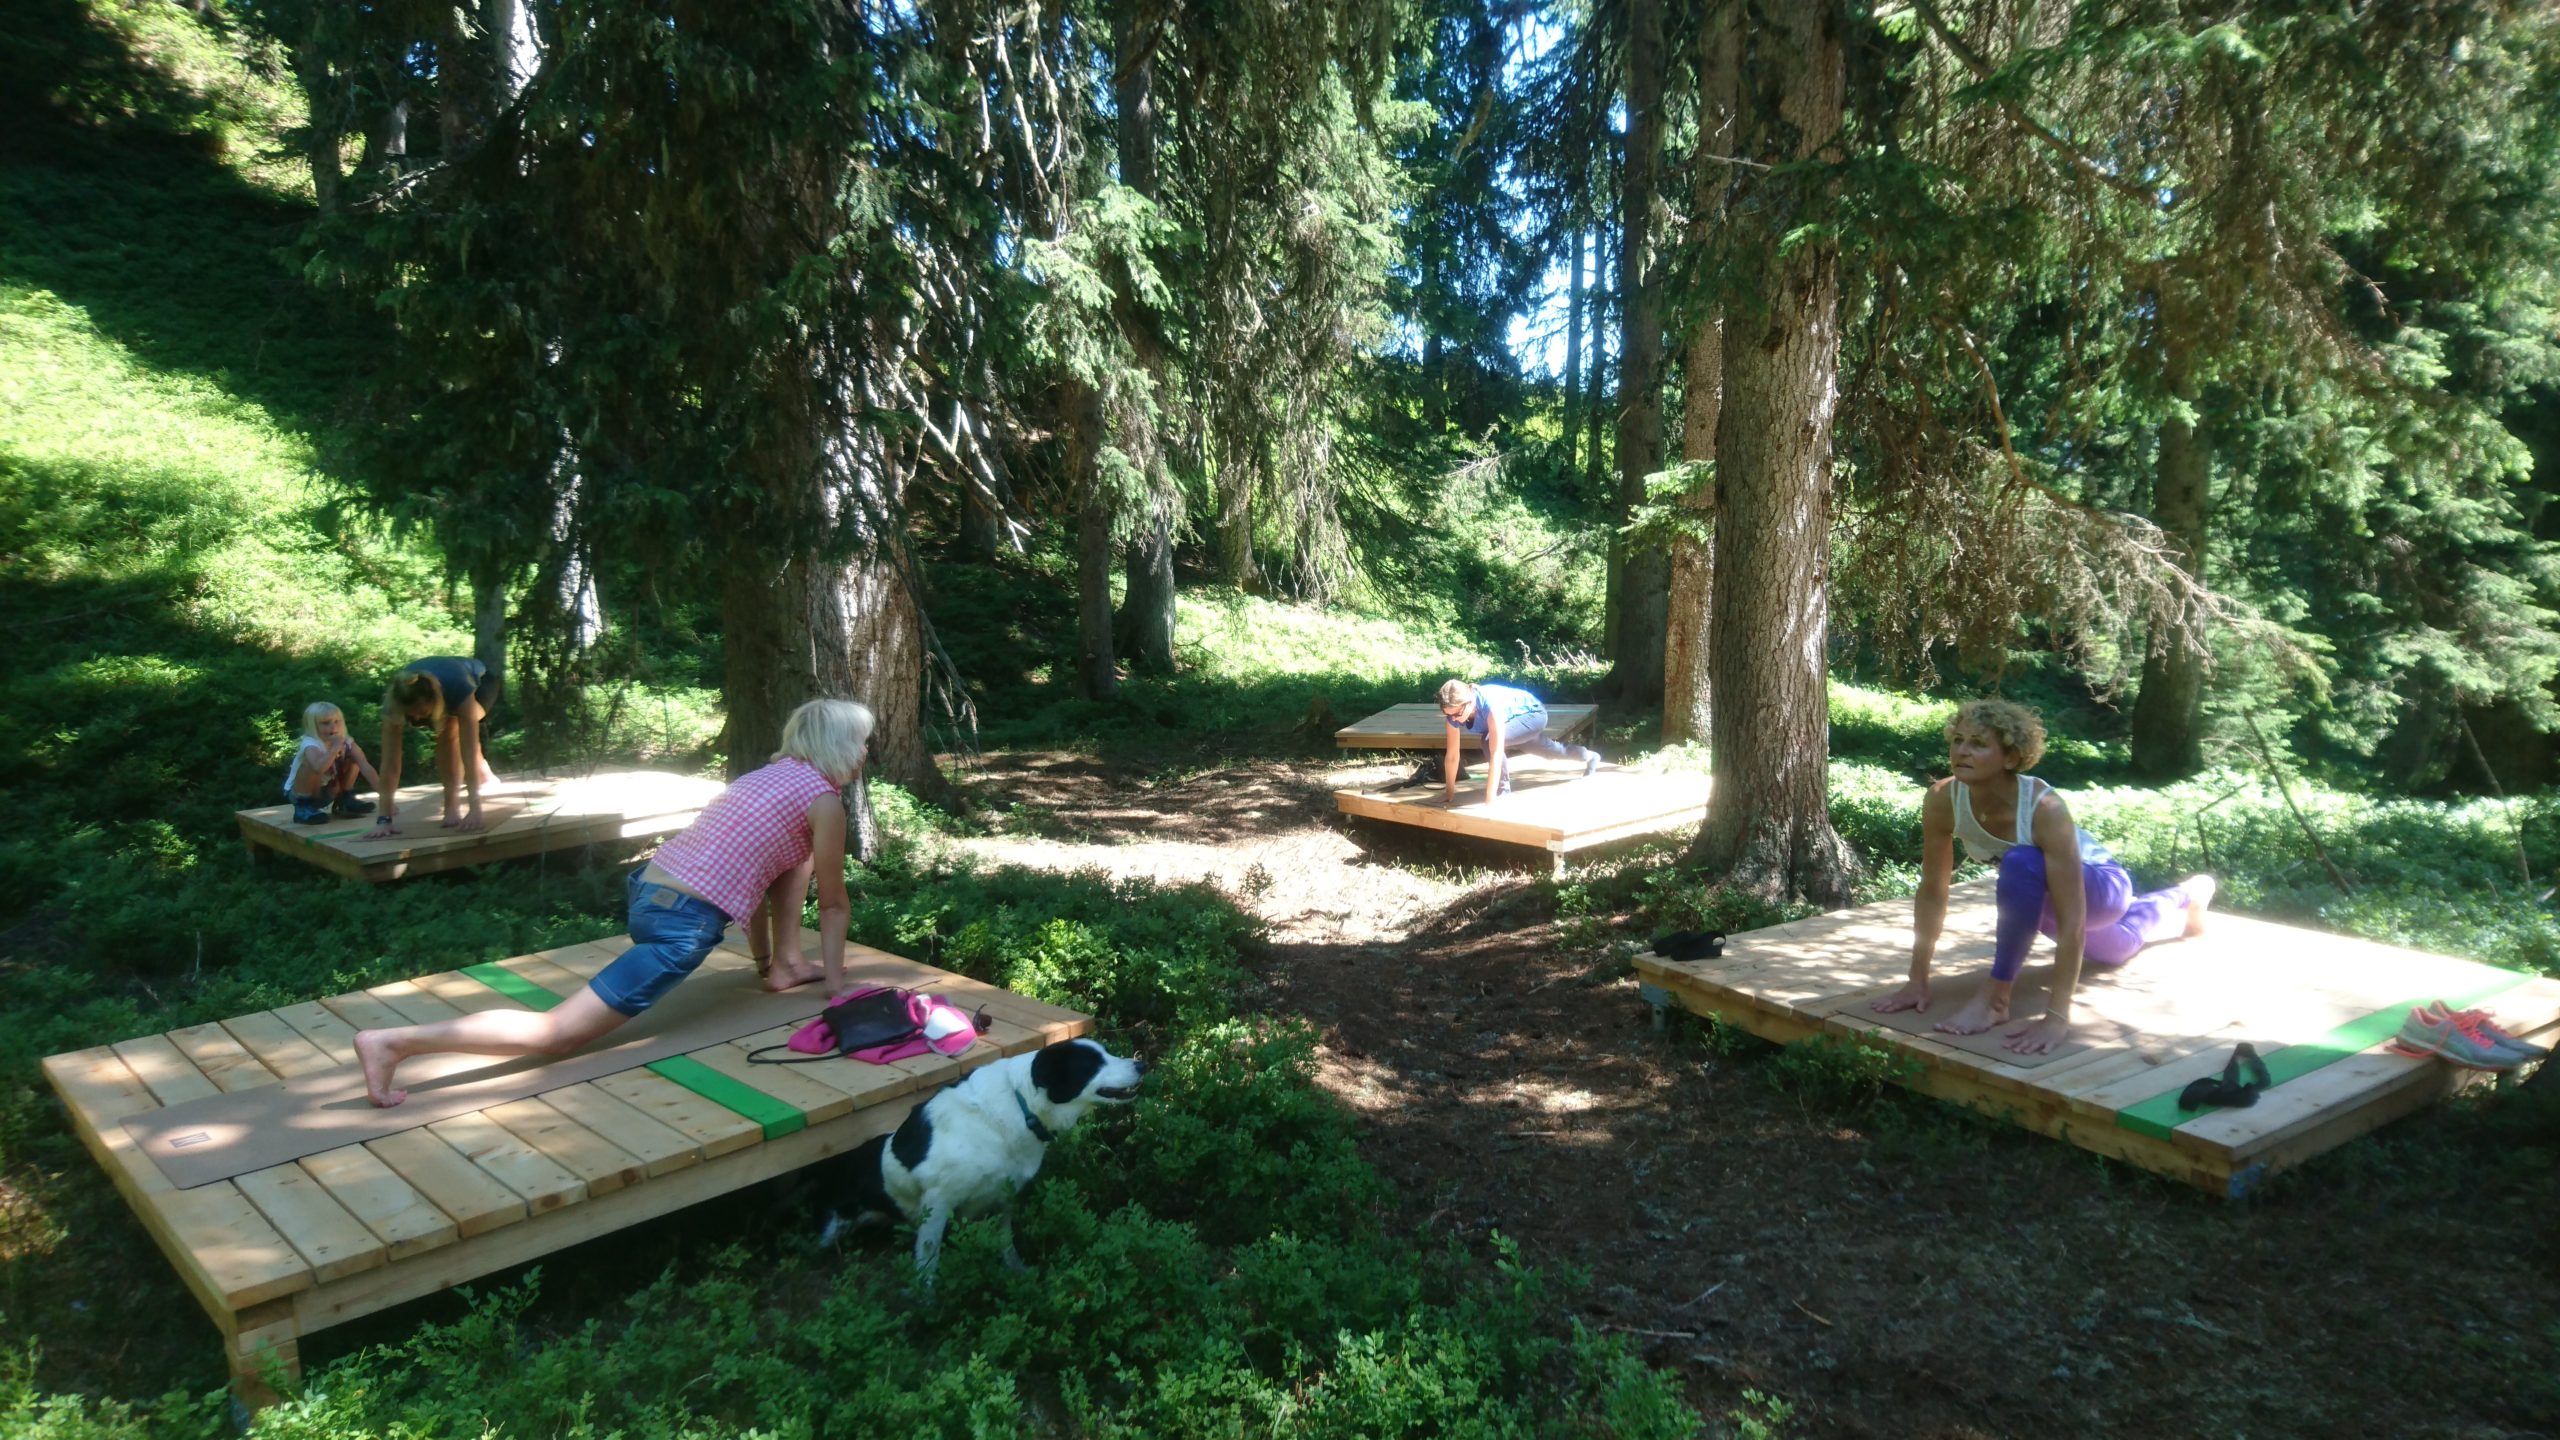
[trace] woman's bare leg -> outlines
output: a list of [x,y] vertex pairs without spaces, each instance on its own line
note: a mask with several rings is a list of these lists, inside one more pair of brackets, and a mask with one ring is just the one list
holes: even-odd
[[591,988],[582,989],[548,1012],[491,1010],[424,1025],[358,1032],[353,1042],[364,1073],[368,1097],[376,1106],[389,1108],[405,1101],[406,1091],[392,1087],[396,1069],[403,1060],[421,1054],[458,1053],[492,1055],[563,1054],[580,1049],[623,1024],[629,1018],[604,1003]]
[[814,856],[777,878],[768,889],[762,914],[770,927],[771,965],[765,979],[767,989],[781,991],[822,979],[824,968],[803,955],[801,915],[814,869]]

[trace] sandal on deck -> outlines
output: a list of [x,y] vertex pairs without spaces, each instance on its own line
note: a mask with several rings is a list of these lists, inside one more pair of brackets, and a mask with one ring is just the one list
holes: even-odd
[[[2220,1075],[2203,1077],[2189,1084],[2180,1094],[2178,1103],[2181,1110],[2193,1110],[2211,1106],[2245,1108],[2256,1104],[2260,1092],[2272,1085],[2270,1072],[2252,1044],[2244,1042],[2237,1046]],[[2243,1081],[2244,1070],[2249,1079]]]

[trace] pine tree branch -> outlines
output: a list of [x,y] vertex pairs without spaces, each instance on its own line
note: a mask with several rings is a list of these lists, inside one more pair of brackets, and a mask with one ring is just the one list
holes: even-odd
[[[2075,170],[2150,209],[2166,208],[2157,193],[2112,173],[2056,132],[2030,116],[2018,103],[2004,99],[1996,102],[2003,114],[2059,155]],[[1915,8],[1936,38],[1981,81],[1989,81],[1997,71],[1994,66],[1963,43],[1941,17],[1931,0],[1916,0]]]

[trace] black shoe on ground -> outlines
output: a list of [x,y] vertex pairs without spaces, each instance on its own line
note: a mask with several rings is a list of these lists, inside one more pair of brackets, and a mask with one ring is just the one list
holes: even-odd
[[327,807],[319,803],[296,798],[293,803],[293,822],[300,825],[314,825],[326,823],[330,818]]
[[331,807],[332,813],[341,818],[353,818],[373,813],[377,802],[352,795],[338,797]]

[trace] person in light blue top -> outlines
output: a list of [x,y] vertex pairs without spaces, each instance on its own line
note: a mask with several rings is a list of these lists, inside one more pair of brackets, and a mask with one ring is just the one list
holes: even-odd
[[1509,790],[1508,758],[1513,751],[1524,751],[1550,758],[1580,761],[1586,776],[1598,768],[1602,757],[1588,747],[1568,745],[1545,736],[1549,716],[1541,699],[1523,689],[1499,684],[1451,679],[1439,689],[1438,704],[1445,726],[1444,800],[1455,801],[1462,737],[1470,733],[1481,738],[1487,758],[1486,799],[1488,803]]

